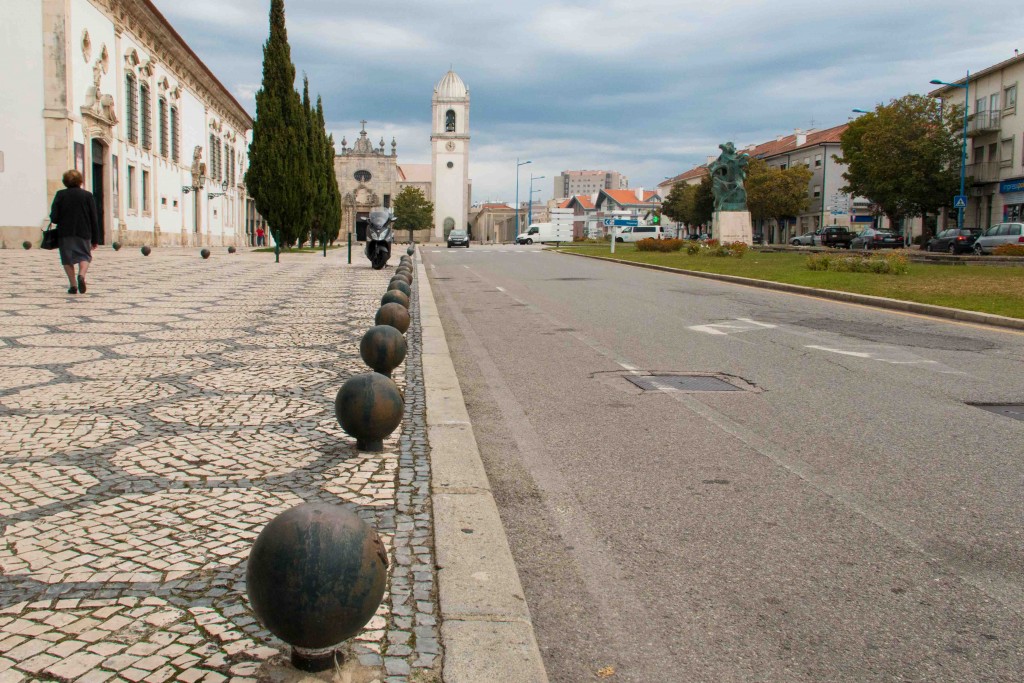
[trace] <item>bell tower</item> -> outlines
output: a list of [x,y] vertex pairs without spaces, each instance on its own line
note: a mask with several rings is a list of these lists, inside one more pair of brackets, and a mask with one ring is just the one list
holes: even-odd
[[451,69],[435,86],[432,101],[432,199],[434,206],[434,222],[431,239],[442,242],[452,229],[467,229],[470,202],[468,169],[470,136],[469,131],[469,111],[470,99],[468,90],[462,79]]

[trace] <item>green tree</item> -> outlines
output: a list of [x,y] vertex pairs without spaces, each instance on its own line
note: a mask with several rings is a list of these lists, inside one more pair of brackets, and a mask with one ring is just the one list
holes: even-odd
[[711,190],[710,176],[705,176],[699,185],[691,185],[680,182],[674,185],[662,205],[662,213],[668,216],[674,221],[681,223],[691,228],[709,223],[713,214],[713,196]]
[[433,203],[427,200],[422,191],[418,188],[407,186],[400,191],[393,201],[393,208],[396,220],[394,226],[395,231],[404,230],[409,230],[410,241],[414,241],[413,231],[431,228],[433,221]]
[[286,29],[283,0],[271,0],[269,16],[270,29],[268,39],[264,45],[263,76],[261,88],[256,94],[256,114],[253,127],[253,140],[249,148],[249,167],[245,176],[247,192],[254,198],[257,211],[266,219],[279,244],[291,245],[295,243],[304,227],[308,225],[308,215],[311,193],[311,178],[308,163],[308,130],[301,100],[294,88],[295,68],[291,61]]
[[959,123],[964,110],[954,107],[944,115],[940,103],[933,98],[911,94],[876,107],[875,111],[861,116],[852,122],[841,138],[842,157],[834,157],[836,161],[848,165],[844,177],[848,184],[841,191],[870,199],[889,219],[893,226],[900,226],[904,218],[932,213],[949,204],[958,187],[961,140]]
[[677,182],[672,187],[662,204],[662,213],[678,223],[687,224],[685,219],[688,214],[689,206],[692,204],[695,187],[682,182]]
[[332,134],[327,134],[321,99],[318,95],[316,108],[317,128],[323,136],[321,142],[322,162],[322,176],[323,182],[321,187],[322,197],[321,203],[317,208],[320,212],[321,223],[324,227],[326,236],[329,242],[333,243],[339,236],[341,227],[341,198],[335,174],[334,165],[336,153]]
[[701,225],[705,225],[711,222],[714,211],[714,200],[711,176],[707,175],[702,178],[701,182],[696,188],[690,217],[687,223],[694,226]]
[[762,222],[771,218],[781,225],[785,219],[795,217],[807,209],[809,201],[808,188],[812,175],[811,170],[801,164],[782,170],[770,167],[761,159],[751,159],[748,168],[748,175],[745,185],[747,192],[747,204],[753,219]]
[[334,155],[333,137],[327,134],[324,121],[322,100],[318,95],[316,106],[312,107],[308,90],[308,78],[304,77],[303,106],[307,119],[307,133],[309,142],[308,161],[311,178],[311,197],[309,211],[309,224],[305,235],[300,235],[300,242],[305,241],[306,235],[314,246],[318,242],[333,242],[337,237],[340,230],[340,197],[334,172]]

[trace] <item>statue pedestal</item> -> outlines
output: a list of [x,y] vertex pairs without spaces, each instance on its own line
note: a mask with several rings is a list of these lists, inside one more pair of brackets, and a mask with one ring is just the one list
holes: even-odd
[[723,244],[731,242],[743,242],[751,246],[753,242],[751,215],[749,211],[720,211],[714,213],[712,225],[712,236],[717,239]]

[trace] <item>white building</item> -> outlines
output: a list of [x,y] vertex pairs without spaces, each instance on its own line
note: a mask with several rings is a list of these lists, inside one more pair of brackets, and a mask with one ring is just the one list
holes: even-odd
[[467,87],[459,76],[450,70],[435,87],[432,99],[432,179],[434,214],[433,240],[444,240],[452,229],[466,230],[469,226],[468,219],[471,204],[469,172],[469,150],[470,138],[469,115],[470,99]]
[[0,243],[11,248],[26,239],[37,241],[46,222],[53,194],[62,187],[61,175],[71,167],[79,168],[97,201],[106,243],[177,245],[233,245],[247,242],[247,216],[253,214],[242,181],[247,162],[247,136],[253,124],[250,116],[176,32],[150,0],[19,0],[4,4],[3,38],[0,42],[0,59],[5,66],[5,96],[0,99]]
[[[1024,216],[1024,112],[1017,117],[1017,100],[1020,84],[1024,77],[1024,55],[1018,55],[970,75],[969,92],[963,87],[943,87],[929,93],[946,103],[963,106],[967,93],[968,101],[966,187],[967,207],[964,213],[964,226],[984,229],[996,223],[1022,220]],[[955,220],[947,219],[946,226],[955,227]],[[955,85],[963,86],[966,82],[962,77]]]

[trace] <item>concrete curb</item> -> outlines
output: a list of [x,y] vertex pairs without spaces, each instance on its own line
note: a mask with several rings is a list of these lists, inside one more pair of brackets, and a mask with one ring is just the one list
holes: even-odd
[[443,676],[445,683],[544,683],[548,680],[521,584],[476,443],[427,274],[422,262],[417,265],[420,314],[423,344],[422,359],[426,401],[426,418],[432,470],[432,497],[442,639],[444,644]]
[[625,261],[608,257],[562,251],[558,253],[574,256],[609,261],[626,265],[748,286],[774,290],[833,300],[966,322],[1020,330],[1024,330],[1024,319],[1020,319],[940,306],[833,290],[829,290],[743,277],[689,270],[664,266]]

